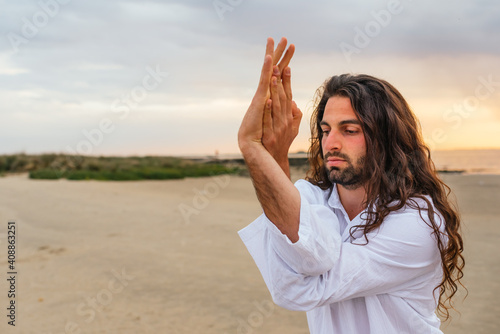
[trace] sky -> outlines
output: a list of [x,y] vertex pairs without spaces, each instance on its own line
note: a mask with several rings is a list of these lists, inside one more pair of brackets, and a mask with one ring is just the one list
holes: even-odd
[[309,143],[309,123],[315,90],[332,75],[347,73],[366,73],[389,81],[405,96],[421,123],[424,136],[431,149],[500,148],[500,3],[495,0],[459,1],[364,0],[332,1],[196,0],[138,1],[116,0],[0,0],[0,154],[21,153],[63,153],[93,155],[193,155],[230,154],[238,152],[237,137],[238,128],[257,86],[267,37],[277,40],[284,36],[297,47],[291,63],[294,99],[304,114],[299,135],[292,146],[292,151],[307,150]]

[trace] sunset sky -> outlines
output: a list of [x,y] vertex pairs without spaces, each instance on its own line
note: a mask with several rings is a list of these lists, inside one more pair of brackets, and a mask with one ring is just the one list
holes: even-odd
[[278,40],[283,36],[296,45],[296,53],[291,63],[294,97],[304,114],[300,133],[292,150],[307,150],[309,135],[309,120],[314,92],[331,75],[345,73],[366,73],[388,80],[405,96],[420,120],[427,143],[434,149],[481,148],[500,148],[500,2],[493,0],[464,1],[384,1],[352,0],[346,1],[180,0],[176,1],[74,0],[2,0],[0,17],[0,154],[57,152],[99,155],[188,155],[238,152],[236,137],[239,125],[257,86],[267,36]]

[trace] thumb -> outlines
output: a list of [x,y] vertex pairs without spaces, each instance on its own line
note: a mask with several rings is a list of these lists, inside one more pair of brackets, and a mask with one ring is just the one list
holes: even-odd
[[295,101],[292,101],[292,113],[293,119],[299,118],[299,122],[302,117],[302,113],[300,109],[298,107]]

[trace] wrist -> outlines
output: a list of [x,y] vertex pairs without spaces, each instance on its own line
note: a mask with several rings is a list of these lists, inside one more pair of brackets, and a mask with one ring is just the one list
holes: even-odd
[[239,147],[242,154],[244,158],[248,156],[252,156],[262,151],[262,150],[266,151],[264,147],[261,142],[248,140],[240,140],[239,143]]
[[282,155],[278,155],[276,156],[276,160],[280,165],[283,164],[287,164],[287,166],[289,162],[288,155],[289,154],[280,154]]

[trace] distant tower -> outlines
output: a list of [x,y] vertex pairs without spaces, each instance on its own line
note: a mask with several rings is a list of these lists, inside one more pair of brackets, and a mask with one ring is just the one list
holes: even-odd
[[219,152],[216,148],[215,153],[215,160],[218,161],[219,159]]

